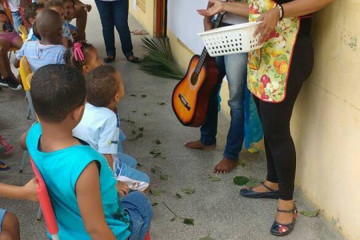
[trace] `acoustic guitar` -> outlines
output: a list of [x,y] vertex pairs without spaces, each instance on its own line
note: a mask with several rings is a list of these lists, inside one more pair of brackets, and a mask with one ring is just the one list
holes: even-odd
[[[184,126],[199,127],[203,124],[207,113],[209,98],[218,80],[219,73],[215,63],[215,58],[210,57],[205,47],[204,48],[201,55],[194,55],[190,61],[187,72],[183,79],[176,85],[172,95],[172,107],[174,112],[178,119]],[[220,24],[225,13],[219,13],[214,24],[214,28],[217,28]]]

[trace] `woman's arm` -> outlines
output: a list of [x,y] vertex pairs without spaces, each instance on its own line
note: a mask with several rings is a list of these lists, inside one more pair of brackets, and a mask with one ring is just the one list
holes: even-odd
[[[334,0],[294,0],[294,1],[282,4],[284,11],[284,18],[291,17],[296,17],[306,15],[317,11],[323,8]],[[277,8],[273,8],[261,15],[257,20],[262,22],[258,27],[254,33],[254,37],[255,35],[260,34],[259,42],[262,43],[266,38],[275,28],[280,18],[280,10]]]
[[209,0],[208,8],[206,10],[204,9],[198,10],[199,14],[205,17],[210,17],[218,13],[223,12],[227,12],[235,14],[241,16],[248,17],[249,13],[248,12],[248,7],[247,3],[241,2],[223,2],[219,0]]
[[82,218],[84,222],[85,228],[91,237],[91,239],[98,240],[106,239],[109,240],[116,240],[115,236],[109,227],[106,223],[101,201],[100,191],[99,174],[99,170],[95,162],[91,162],[84,170],[78,179],[76,186],[76,193],[79,207]]

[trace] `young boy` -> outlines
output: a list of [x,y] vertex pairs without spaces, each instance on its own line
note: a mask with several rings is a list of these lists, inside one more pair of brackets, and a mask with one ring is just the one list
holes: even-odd
[[116,182],[105,158],[83,142],[73,137],[72,130],[80,121],[83,115],[86,93],[85,80],[81,72],[75,68],[65,65],[48,65],[37,70],[32,79],[32,86],[30,91],[34,107],[40,121],[32,126],[27,134],[26,141],[27,148],[44,179],[47,185],[59,228],[59,239],[104,240],[144,239],[152,217],[152,207],[145,195],[139,192],[133,192],[120,200],[116,187]]
[[120,74],[114,67],[107,65],[103,65],[92,70],[86,77],[87,102],[82,120],[73,131],[73,135],[87,142],[107,159],[110,167],[114,169],[114,174],[117,180],[127,184],[128,188],[122,184],[122,194],[127,194],[128,189],[144,191],[149,187],[150,179],[147,174],[135,169],[137,164],[136,160],[132,157],[123,153],[121,143],[125,138],[120,128],[120,122],[117,113],[117,104],[123,97],[125,93],[122,79]]
[[41,11],[45,7],[41,4],[34,3],[30,3],[24,10],[24,15],[26,20],[31,27],[28,30],[28,35],[26,41],[35,41],[39,40],[34,32],[34,26],[36,18],[37,13]]
[[65,11],[64,7],[63,2],[62,0],[54,0],[46,2],[45,6],[46,8],[51,9],[59,13],[61,17],[63,22],[62,29],[62,44],[67,48],[72,45],[74,41],[69,27],[69,23],[66,21],[65,20]]
[[46,65],[51,64],[65,64],[64,55],[66,48],[61,45],[62,33],[62,20],[60,16],[55,10],[45,9],[37,14],[36,19],[36,30],[39,34],[42,40],[38,41],[33,41],[25,42],[23,46],[17,53],[14,62],[15,67],[19,67],[20,59],[24,56],[26,57],[30,65],[31,70],[34,72],[39,68]]

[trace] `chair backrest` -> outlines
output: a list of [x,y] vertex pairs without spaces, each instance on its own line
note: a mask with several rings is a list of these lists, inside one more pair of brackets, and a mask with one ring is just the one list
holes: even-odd
[[21,37],[23,41],[24,42],[25,42],[28,36],[28,32],[27,28],[23,25],[21,25],[19,26],[19,30],[21,33]]
[[20,60],[20,64],[19,71],[20,75],[24,90],[27,91],[31,90],[30,89],[30,85],[28,83],[27,78],[32,72],[32,71],[28,62],[27,58],[24,55]]
[[30,158],[31,165],[34,173],[38,181],[38,185],[37,194],[43,214],[47,228],[52,237],[52,240],[59,240],[58,233],[58,227],[53,209],[46,185],[43,179],[41,174],[38,169],[32,158]]

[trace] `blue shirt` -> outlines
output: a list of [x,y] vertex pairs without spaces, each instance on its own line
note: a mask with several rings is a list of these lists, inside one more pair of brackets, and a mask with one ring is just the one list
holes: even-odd
[[46,65],[53,64],[65,64],[64,55],[66,48],[62,45],[43,45],[38,41],[29,41],[24,43],[21,49],[17,52],[16,57],[19,61],[24,55],[26,57],[30,65],[31,70],[34,72],[41,67]]
[[79,177],[88,164],[94,161],[98,162],[100,181],[100,192],[105,218],[108,225],[115,235],[117,240],[122,240],[127,239],[130,234],[129,227],[129,216],[120,205],[120,200],[116,188],[116,181],[113,177],[111,169],[109,168],[105,158],[87,145],[77,145],[48,153],[42,152],[38,149],[40,137],[42,133],[40,123],[36,123],[31,128],[28,133],[26,140],[26,144],[29,152],[40,172],[47,186],[50,197],[54,210],[59,228],[59,235],[60,239],[72,239],[91,240],[90,236],[86,231],[79,209],[76,196],[76,184]]

